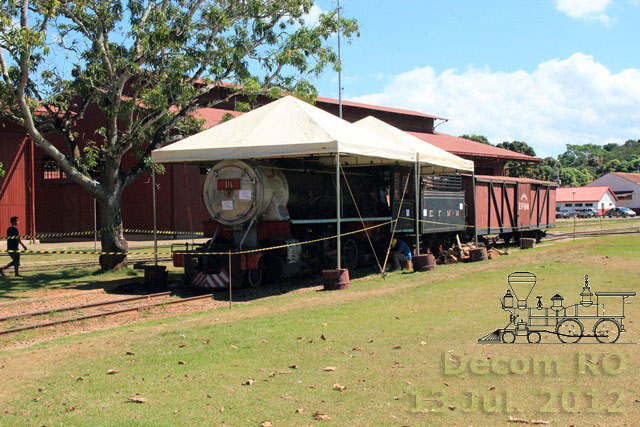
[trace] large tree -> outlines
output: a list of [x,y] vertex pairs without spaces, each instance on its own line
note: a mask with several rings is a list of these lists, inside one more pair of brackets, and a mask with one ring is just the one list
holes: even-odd
[[[126,1],[104,0],[7,0],[0,11],[0,65],[3,79],[0,88],[3,119],[12,121],[23,127],[36,144],[58,163],[67,176],[98,199],[101,207],[103,251],[127,252],[128,246],[122,234],[121,200],[124,189],[144,173],[151,171],[150,152],[199,129],[199,122],[190,114],[197,108],[214,106],[234,98],[249,101],[260,94],[277,97],[282,89],[313,99],[316,91],[306,78],[319,74],[327,65],[339,66],[329,39],[340,30],[348,40],[358,32],[357,21],[341,18],[334,12],[320,14],[316,22],[307,22],[314,0],[132,0]],[[101,123],[94,136],[81,137],[76,126],[87,110],[97,108],[101,114]],[[126,256],[101,256],[101,267],[106,270],[123,264]],[[125,156],[135,156],[133,167],[123,168]],[[64,138],[64,149],[53,144],[53,138]],[[249,104],[237,103],[246,110]]]

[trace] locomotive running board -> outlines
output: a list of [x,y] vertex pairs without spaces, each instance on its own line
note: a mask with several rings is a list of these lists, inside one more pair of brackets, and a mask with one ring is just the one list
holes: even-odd
[[501,331],[502,330],[498,329],[494,331],[479,339],[478,342],[480,344],[491,344],[502,343]]

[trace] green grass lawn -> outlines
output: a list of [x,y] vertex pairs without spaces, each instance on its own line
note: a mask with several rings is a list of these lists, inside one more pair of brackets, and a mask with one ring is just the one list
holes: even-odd
[[[508,314],[501,310],[499,300],[507,290],[506,276],[514,270],[529,270],[538,275],[538,284],[531,297],[542,295],[546,306],[558,291],[569,305],[579,301],[585,273],[589,274],[592,291],[639,291],[640,249],[637,236],[624,235],[549,244],[482,263],[439,266],[434,272],[417,274],[392,273],[384,280],[378,277],[354,281],[349,291],[294,293],[200,313],[53,340],[27,348],[0,351],[0,372],[2,376],[0,425],[258,425],[265,420],[277,425],[511,425],[509,417],[548,421],[553,425],[637,425],[640,421],[640,356],[635,344],[597,345],[556,345],[550,336],[540,345],[479,345],[478,338],[508,323]],[[638,342],[638,297],[630,299],[626,307],[628,331],[620,341]],[[535,372],[530,366],[544,356],[559,364],[557,371]],[[462,371],[457,374],[447,374],[444,364]],[[317,420],[312,415],[318,411],[332,420]],[[580,365],[588,365],[585,375],[580,373]],[[134,403],[130,399],[144,399],[144,403]]]

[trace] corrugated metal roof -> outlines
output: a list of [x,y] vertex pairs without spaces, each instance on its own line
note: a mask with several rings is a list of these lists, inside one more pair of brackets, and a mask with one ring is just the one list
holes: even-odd
[[[597,202],[601,200],[605,193],[609,192],[614,201],[618,199],[608,186],[594,186],[592,187],[566,187],[557,189],[556,198],[556,202]],[[575,198],[573,192],[573,191],[575,191]]]
[[203,125],[203,129],[207,129],[218,124],[222,122],[223,118],[226,114],[229,114],[235,118],[244,113],[236,111],[230,110],[219,109],[213,108],[202,108],[197,110],[193,114],[196,118],[205,120],[205,123]]
[[[400,114],[413,116],[430,118],[442,120],[446,120],[446,119],[439,117],[419,112],[414,111],[374,105],[342,100],[343,106],[352,107],[362,108],[372,110],[383,111],[387,112]],[[316,102],[331,104],[336,105],[340,102],[336,99],[330,98],[317,97]]]
[[529,178],[523,178],[502,176],[484,175],[475,175],[476,180],[480,181],[503,182],[507,182],[528,183],[555,186],[559,185],[556,182],[540,180]]
[[611,173],[613,174],[628,180],[637,184],[640,184],[640,174],[636,173],[630,173],[615,172]]
[[512,151],[497,147],[462,138],[440,133],[433,134],[418,132],[408,132],[411,134],[438,147],[457,155],[465,156],[502,158],[508,160],[532,162],[541,162],[540,158],[533,157]]

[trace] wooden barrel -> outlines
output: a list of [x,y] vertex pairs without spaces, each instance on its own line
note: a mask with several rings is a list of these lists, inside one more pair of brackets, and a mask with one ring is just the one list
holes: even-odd
[[349,269],[340,269],[338,270],[326,270],[322,271],[324,288],[326,290],[337,290],[350,289]]
[[521,249],[525,249],[534,248],[535,246],[536,239],[534,238],[521,238],[520,241],[520,247]]
[[488,257],[487,251],[485,247],[481,247],[479,248],[471,249],[469,250],[470,260],[472,262],[481,261],[485,261],[489,258]]
[[413,268],[414,272],[419,272],[432,271],[435,267],[435,257],[431,254],[424,255],[417,255],[413,257]]

